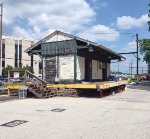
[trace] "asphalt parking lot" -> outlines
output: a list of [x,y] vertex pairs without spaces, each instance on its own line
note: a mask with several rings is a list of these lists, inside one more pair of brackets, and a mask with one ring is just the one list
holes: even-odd
[[150,137],[150,86],[130,86],[127,91],[110,96],[102,98],[84,98],[86,97],[77,98],[59,97],[47,99],[26,99],[0,102],[0,139],[149,139]]

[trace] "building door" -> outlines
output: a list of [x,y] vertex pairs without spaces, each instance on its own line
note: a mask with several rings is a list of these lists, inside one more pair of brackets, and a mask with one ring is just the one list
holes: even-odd
[[91,81],[92,73],[92,60],[88,58],[85,58],[85,81],[90,82]]
[[107,79],[107,65],[105,63],[105,65],[102,69],[103,82],[104,81],[108,80]]

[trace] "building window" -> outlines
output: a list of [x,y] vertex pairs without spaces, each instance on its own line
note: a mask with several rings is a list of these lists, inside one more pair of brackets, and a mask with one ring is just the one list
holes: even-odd
[[5,39],[3,39],[2,42],[2,67],[5,67]]
[[19,67],[22,67],[22,40],[19,40]]
[[15,40],[15,67],[18,67],[18,42],[19,41]]

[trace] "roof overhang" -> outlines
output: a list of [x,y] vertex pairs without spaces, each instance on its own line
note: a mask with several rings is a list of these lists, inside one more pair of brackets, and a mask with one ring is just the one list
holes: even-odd
[[[76,37],[72,35],[58,31],[56,31],[54,32],[40,41],[35,44],[31,47],[24,51],[27,52],[29,54],[37,54],[37,53],[41,55],[42,56],[49,56],[66,55],[76,53],[78,49],[79,50],[93,48],[93,53],[97,53],[101,55],[105,55],[105,57],[109,58],[111,60],[116,60],[114,59],[121,61],[127,59],[121,55],[120,54],[115,52],[110,49],[105,47],[102,45],[92,42],[88,40],[83,39],[78,37]],[[56,41],[50,42],[46,42],[46,39],[53,36],[57,34],[58,33],[64,35],[71,38],[70,40]]]

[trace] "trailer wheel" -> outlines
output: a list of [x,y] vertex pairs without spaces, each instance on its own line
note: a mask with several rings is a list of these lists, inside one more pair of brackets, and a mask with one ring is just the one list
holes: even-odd
[[125,85],[121,85],[123,86],[120,86],[121,90],[122,93],[125,89]]
[[100,98],[104,97],[103,96],[103,91],[101,89],[99,92]]
[[79,98],[82,94],[82,90],[80,89],[76,89],[77,95]]
[[115,87],[114,90],[115,93],[119,93],[119,91],[118,87]]
[[112,97],[114,94],[115,96],[115,90],[112,88],[110,89]]

